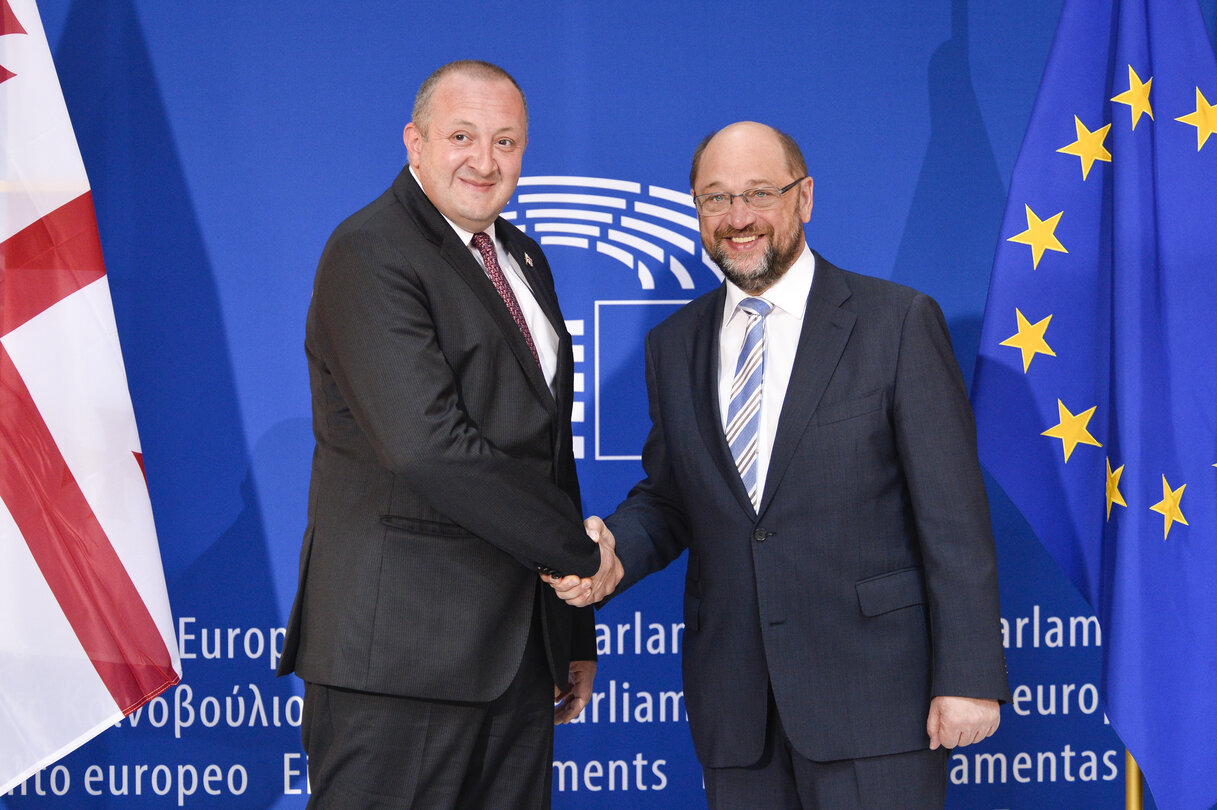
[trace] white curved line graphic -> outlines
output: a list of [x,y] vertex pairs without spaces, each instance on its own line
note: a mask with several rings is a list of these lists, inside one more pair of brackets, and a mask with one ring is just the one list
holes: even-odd
[[596,242],[596,251],[602,253],[616,259],[631,269],[634,269],[635,265],[632,255],[628,251],[604,242]]
[[518,182],[520,186],[544,185],[557,186],[580,186],[613,190],[636,194],[641,193],[641,184],[634,182],[603,178],[576,176],[530,176],[520,178]]
[[559,245],[587,249],[589,246],[589,239],[578,237],[556,236],[544,236],[539,239],[540,244],[545,245]]
[[691,208],[694,206],[691,194],[685,192],[677,191],[658,186],[651,185],[648,188],[650,195],[665,200],[681,204]]
[[649,290],[654,289],[655,284],[653,275],[648,267],[640,260],[637,262],[638,272],[638,278],[643,289]]
[[681,262],[674,256],[669,256],[669,267],[674,276],[680,281],[682,288],[692,288],[694,285],[692,278]]
[[683,226],[695,232],[699,230],[698,222],[695,216],[679,213],[663,207],[639,201],[634,204],[635,211],[642,214],[648,214]]
[[661,262],[664,260],[665,252],[663,248],[644,239],[616,230],[610,229],[607,234],[609,239],[632,247],[644,253]]
[[587,236],[599,237],[601,232],[600,228],[596,226],[579,224],[542,222],[540,223],[535,223],[533,227],[534,232],[551,232],[581,234]]
[[693,240],[683,236],[669,229],[630,217],[622,216],[621,220],[622,226],[643,232],[664,240],[676,246],[691,255],[695,255],[696,248]]
[[[535,176],[520,178],[521,191],[515,201],[516,208],[503,213],[504,218],[527,220],[529,226],[542,243],[593,249],[618,261],[636,272],[642,289],[655,289],[656,280],[652,269],[667,273],[682,290],[692,290],[698,285],[690,267],[700,272],[699,263],[711,271],[717,282],[723,280],[720,271],[701,248],[699,231],[691,196],[687,193],[652,185],[618,179],[580,176]],[[644,194],[649,199],[633,199]],[[579,223],[598,223],[602,227]]]
[[626,209],[626,201],[622,199],[600,195],[555,193],[539,193],[537,194],[521,194],[517,197],[520,203],[568,203],[578,205],[589,205],[622,209]]
[[[531,209],[525,212],[525,217],[529,219],[538,218],[563,219],[573,219],[608,223],[612,223],[614,216],[610,213],[595,211],[586,211],[575,209]],[[512,211],[509,216],[506,212],[502,215],[510,220],[515,218],[516,212]]]

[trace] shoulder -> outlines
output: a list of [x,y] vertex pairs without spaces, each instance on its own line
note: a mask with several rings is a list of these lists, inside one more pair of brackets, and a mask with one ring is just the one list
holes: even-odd
[[325,302],[349,299],[369,299],[382,295],[386,287],[398,287],[404,284],[416,285],[419,274],[439,259],[439,246],[428,237],[395,194],[390,189],[343,220],[330,235],[318,262],[314,283],[314,299]]
[[[816,272],[819,279],[821,272],[825,277],[824,288],[839,285],[847,291],[841,307],[863,314],[889,317],[901,322],[911,313],[940,313],[940,308],[932,297],[912,287],[892,281],[842,269],[818,257]],[[813,296],[822,288],[813,282]]]
[[328,240],[322,254],[319,270],[330,265],[338,265],[374,263],[415,264],[421,257],[438,254],[440,240],[426,225],[417,212],[410,210],[410,199],[404,199],[395,187],[390,187],[381,195],[347,217],[335,228]]
[[864,274],[841,269],[827,263],[817,264],[816,273],[836,271],[842,283],[850,290],[850,299],[856,303],[874,306],[906,306],[916,297],[922,294],[914,288],[892,281]]
[[350,215],[337,226],[330,238],[330,242],[364,235],[388,237],[399,239],[421,238],[422,234],[415,218],[411,216],[407,207],[390,188],[372,201]]
[[723,305],[724,288],[721,284],[686,304],[658,324],[650,332],[658,340],[667,340],[694,333],[700,328],[709,328],[720,321],[718,315]]
[[705,337],[704,330],[715,330],[721,323],[721,308],[723,304],[724,289],[722,284],[682,306],[648,331],[645,338],[646,354],[650,361],[658,363],[663,356],[681,357],[695,354],[695,346]]

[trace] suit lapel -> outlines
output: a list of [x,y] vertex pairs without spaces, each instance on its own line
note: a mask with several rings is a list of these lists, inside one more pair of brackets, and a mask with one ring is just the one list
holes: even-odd
[[[528,370],[529,378],[555,419],[555,428],[560,417],[568,420],[573,399],[573,360],[572,339],[566,327],[553,286],[553,280],[543,256],[529,254],[518,230],[510,223],[500,218],[496,224],[496,231],[505,248],[521,272],[538,304],[558,337],[557,364],[555,374],[555,388],[551,393],[535,361]],[[554,429],[554,442],[565,441],[566,431]],[[561,458],[565,456],[555,443],[555,456]]]
[[760,511],[764,511],[777,489],[793,455],[795,449],[822,397],[845,349],[857,316],[840,306],[851,294],[842,271],[816,254],[815,274],[806,309],[798,346],[772,449]]
[[557,332],[561,335],[563,326],[556,298],[550,291],[552,281],[542,277],[537,265],[539,258],[534,258],[526,250],[524,246],[517,237],[518,233],[512,224],[500,218],[496,224],[496,230],[507,251],[520,269],[534,296]]
[[[541,371],[521,332],[494,286],[467,246],[462,244],[454,231],[418,186],[407,166],[400,173],[393,187],[398,198],[421,226],[424,233],[438,244],[440,256],[464,280],[488,315],[499,329],[540,400],[553,416],[557,414],[557,406]],[[495,226],[509,251],[513,250],[506,235],[511,230],[502,227],[505,221],[500,218]],[[553,321],[549,303],[544,301],[545,295],[538,295],[547,316]],[[527,262],[521,262],[523,254],[517,247],[512,254],[523,269]],[[530,276],[529,283],[535,292],[539,287]],[[564,333],[564,329],[558,329],[559,336]],[[556,301],[552,305],[556,310]]]
[[[552,279],[542,278],[536,262],[543,261],[539,256],[535,259],[528,255],[520,241],[518,231],[507,221],[501,218],[496,221],[496,232],[508,253],[521,271],[534,297],[559,339],[558,362],[555,379],[562,381],[571,369],[563,367],[570,357],[569,339],[556,297],[552,291]],[[498,309],[504,316],[500,323],[530,382],[553,416],[557,414],[557,405],[541,370],[518,327],[483,271],[482,277],[498,302]]]
[[715,294],[705,299],[708,310],[701,313],[694,321],[701,326],[693,332],[690,356],[693,405],[700,432],[711,458],[742,508],[751,514],[755,514],[753,506],[741,479],[723,431],[718,391],[719,343],[726,289],[723,284]]

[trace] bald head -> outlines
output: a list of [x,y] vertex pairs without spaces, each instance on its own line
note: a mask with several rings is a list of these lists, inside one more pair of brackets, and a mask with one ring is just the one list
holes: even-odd
[[706,136],[697,147],[693,156],[690,177],[690,184],[694,194],[698,193],[698,175],[705,152],[709,149],[729,158],[735,154],[753,154],[770,150],[781,155],[792,178],[805,176],[807,172],[806,162],[798,145],[788,134],[767,125],[750,121],[744,121],[731,124]]

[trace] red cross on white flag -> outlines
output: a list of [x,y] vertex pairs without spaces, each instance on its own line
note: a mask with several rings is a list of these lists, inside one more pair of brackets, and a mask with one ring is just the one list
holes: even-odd
[[88,181],[34,0],[0,0],[0,199],[0,794],[85,742],[179,681],[180,666],[161,562]]

